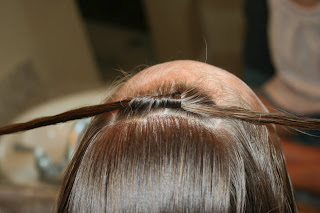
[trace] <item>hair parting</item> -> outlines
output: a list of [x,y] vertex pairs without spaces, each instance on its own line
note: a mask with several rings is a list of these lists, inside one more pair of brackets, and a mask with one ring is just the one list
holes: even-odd
[[189,113],[200,114],[206,117],[225,118],[242,120],[260,125],[271,124],[275,124],[295,129],[308,130],[320,130],[320,120],[316,119],[297,116],[283,112],[263,113],[239,107],[219,106],[209,102],[201,102],[183,101],[186,99],[196,99],[199,97],[197,93],[195,93],[187,98],[178,92],[174,92],[170,94],[155,96],[147,96],[137,97],[132,99],[83,107],[61,113],[56,115],[38,118],[27,122],[10,124],[8,125],[0,126],[0,135],[9,134],[33,129],[46,126],[60,123],[94,116],[100,114],[124,109],[124,113],[133,109],[146,112],[156,108],[174,108],[184,110]]
[[[207,117],[223,118],[236,119],[253,123],[260,125],[271,124],[275,124],[301,130],[320,130],[320,123],[319,119],[300,117],[283,112],[265,113],[250,110],[239,107],[219,106],[210,103],[198,102],[192,102],[188,101],[188,104],[184,103],[184,96],[175,91],[174,93],[156,96],[147,96],[137,97],[130,100],[126,100],[83,107],[61,113],[56,115],[38,118],[24,123],[16,123],[0,126],[0,135],[4,135],[33,129],[46,126],[60,123],[90,117],[104,113],[124,109],[124,112],[129,111],[133,108],[137,110],[146,112],[156,108],[173,108],[185,110],[186,112],[198,114]],[[199,96],[196,93],[190,97],[195,99]]]

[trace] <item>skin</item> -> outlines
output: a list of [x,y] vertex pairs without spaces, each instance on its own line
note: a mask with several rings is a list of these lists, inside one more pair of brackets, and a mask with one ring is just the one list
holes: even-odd
[[[209,94],[212,94],[212,98],[217,105],[226,106],[243,106],[239,102],[239,95],[252,110],[263,112],[269,112],[266,106],[272,111],[272,105],[262,98],[264,105],[250,88],[242,81],[234,75],[222,69],[200,62],[184,60],[159,64],[148,68],[138,73],[129,80],[118,90],[113,98],[113,101],[123,100],[127,98],[135,97],[138,91],[140,93],[154,91],[165,82],[168,83],[187,83],[191,86],[195,86],[200,87]],[[287,162],[288,170],[294,186],[299,189],[304,189],[316,193],[320,193],[320,168],[318,165],[320,158],[320,150],[300,145],[288,140],[283,137],[282,143]]]
[[214,66],[205,63],[187,60],[167,62],[150,67],[140,72],[134,76],[119,89],[114,98],[115,101],[135,96],[138,91],[143,93],[143,91],[153,91],[165,82],[168,83],[186,83],[191,86],[199,87],[209,94],[212,94],[212,98],[217,105],[226,106],[241,106],[237,97],[241,96],[244,101],[254,110],[263,112],[267,112],[266,108],[252,90],[242,81],[234,75],[226,71]]

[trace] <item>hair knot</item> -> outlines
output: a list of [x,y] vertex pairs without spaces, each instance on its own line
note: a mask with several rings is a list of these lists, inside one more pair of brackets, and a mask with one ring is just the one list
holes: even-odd
[[124,112],[134,112],[138,113],[149,112],[152,110],[162,108],[181,108],[181,98],[180,94],[174,93],[172,94],[161,95],[155,96],[149,96],[137,97],[133,99],[129,102],[128,107],[124,109]]

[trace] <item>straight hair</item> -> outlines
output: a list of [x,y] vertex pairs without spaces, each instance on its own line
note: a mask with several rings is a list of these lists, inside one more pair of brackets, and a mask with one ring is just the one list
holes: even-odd
[[189,88],[183,85],[176,85],[153,94],[138,96],[131,99],[72,110],[58,115],[38,119],[28,122],[0,127],[0,135],[11,133],[95,115],[81,140],[80,144],[66,172],[59,199],[57,212],[208,212],[297,212],[292,186],[288,174],[280,142],[273,124],[302,129],[320,129],[320,121],[316,119],[302,118],[283,113],[265,113],[253,111],[243,103],[243,107],[217,106],[210,96],[197,88]]

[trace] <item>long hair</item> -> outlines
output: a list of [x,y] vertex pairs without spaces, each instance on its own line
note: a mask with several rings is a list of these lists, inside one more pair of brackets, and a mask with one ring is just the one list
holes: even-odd
[[217,106],[214,100],[200,89],[187,87],[183,85],[175,85],[151,94],[145,94],[126,100],[77,109],[54,116],[37,119],[26,123],[9,125],[0,128],[0,135],[34,128],[55,123],[96,115],[89,126],[66,172],[59,199],[57,212],[207,212],[297,212],[291,183],[287,171],[280,141],[272,124],[276,124],[305,129],[320,129],[320,121],[315,119],[301,118],[281,113],[264,113],[253,111],[246,106],[238,107]]

